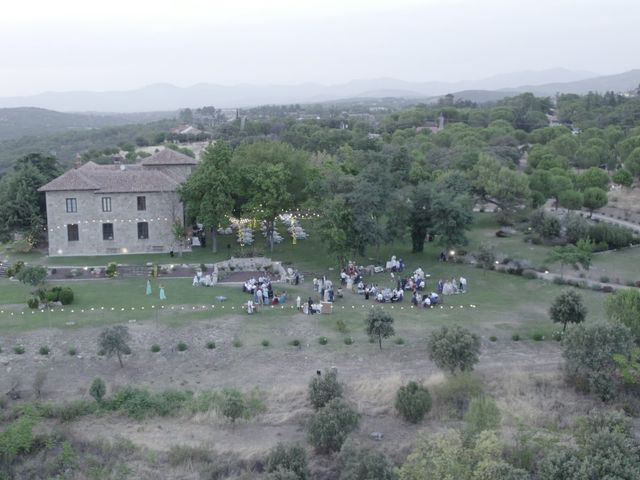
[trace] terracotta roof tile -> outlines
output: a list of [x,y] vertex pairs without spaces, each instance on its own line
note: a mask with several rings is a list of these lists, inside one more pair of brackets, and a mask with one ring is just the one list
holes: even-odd
[[196,165],[197,161],[193,158],[181,153],[168,148],[166,148],[142,160],[142,165]]

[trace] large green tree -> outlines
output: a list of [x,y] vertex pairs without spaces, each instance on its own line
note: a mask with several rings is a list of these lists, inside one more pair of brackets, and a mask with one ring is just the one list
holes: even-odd
[[233,186],[230,178],[229,171],[232,155],[230,147],[222,140],[208,146],[203,153],[201,160],[195,170],[179,188],[179,194],[186,207],[188,217],[210,228],[212,233],[212,251],[217,252],[217,227],[226,221],[233,211]]

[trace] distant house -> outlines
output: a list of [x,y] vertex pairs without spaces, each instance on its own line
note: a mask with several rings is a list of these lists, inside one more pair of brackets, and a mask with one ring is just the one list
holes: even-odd
[[190,136],[196,136],[205,133],[201,130],[196,128],[191,125],[183,125],[178,127],[171,129],[171,134]]
[[164,149],[144,159],[141,163],[128,165],[100,165],[90,162],[66,172],[39,189],[46,194],[47,220],[49,254],[53,256],[99,255],[126,253],[169,252],[175,243],[172,228],[176,220],[184,221],[184,210],[177,193],[177,188],[189,175],[197,163],[195,159],[170,149]]

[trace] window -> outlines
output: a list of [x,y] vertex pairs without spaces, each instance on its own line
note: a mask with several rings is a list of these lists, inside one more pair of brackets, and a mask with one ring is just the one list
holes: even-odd
[[138,232],[138,238],[141,239],[147,239],[149,238],[149,234],[148,223],[146,222],[140,222],[137,224]]
[[77,202],[76,198],[67,198],[66,201],[66,212],[69,213],[76,213],[77,211]]
[[69,224],[68,223],[67,228],[68,241],[78,241],[79,239],[79,228],[77,224]]
[[112,211],[111,204],[111,197],[102,197],[102,211],[105,212],[110,212]]
[[146,197],[144,196],[138,196],[137,199],[137,209],[138,211],[142,211],[146,210]]
[[103,223],[102,226],[103,236],[103,240],[113,240],[114,238],[114,233],[113,224],[111,223]]

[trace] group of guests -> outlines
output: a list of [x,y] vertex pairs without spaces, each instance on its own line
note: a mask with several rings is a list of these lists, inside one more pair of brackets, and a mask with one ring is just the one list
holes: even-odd
[[333,286],[333,282],[327,279],[326,276],[324,276],[320,278],[314,278],[313,281],[314,292],[318,292],[320,294],[320,298],[325,302],[331,303],[335,302],[336,298],[343,298],[343,291],[340,286],[336,291]]
[[451,278],[453,279],[443,281],[442,279],[437,282],[437,289],[438,293],[445,295],[450,295],[462,293],[466,293],[467,289],[467,282],[466,278],[461,276],[459,279]]
[[195,286],[202,286],[209,287],[214,286],[216,282],[214,280],[211,274],[205,274],[201,271],[199,271],[194,275],[192,285]]
[[287,298],[286,292],[282,291],[278,293],[274,292],[270,277],[259,277],[258,279],[254,278],[249,279],[244,283],[242,288],[243,292],[249,293],[253,296],[247,303],[247,312],[250,314],[254,313],[256,308],[263,305],[285,305]]

